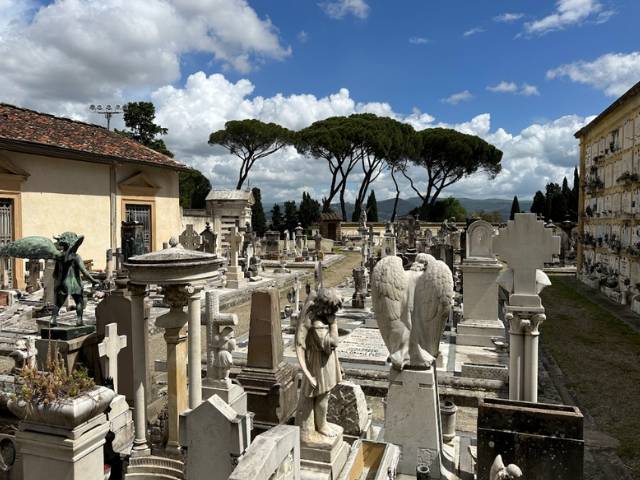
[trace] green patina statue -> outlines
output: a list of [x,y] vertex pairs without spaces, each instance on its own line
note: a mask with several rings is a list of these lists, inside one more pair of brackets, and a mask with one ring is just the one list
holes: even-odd
[[100,283],[93,278],[86,268],[82,259],[76,252],[84,240],[84,236],[71,232],[65,232],[55,238],[55,243],[46,237],[36,236],[25,237],[9,243],[0,248],[0,256],[34,259],[55,259],[54,280],[54,287],[55,303],[50,323],[52,327],[56,325],[58,313],[68,296],[72,297],[76,305],[77,325],[83,325],[83,312],[85,304],[81,274],[85,276],[94,286]]

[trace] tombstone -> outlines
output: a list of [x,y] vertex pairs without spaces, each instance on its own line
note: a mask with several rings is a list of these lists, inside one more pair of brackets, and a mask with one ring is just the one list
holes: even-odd
[[238,257],[240,249],[243,243],[244,237],[238,230],[236,226],[232,227],[232,228],[228,238],[230,248],[229,253],[230,257],[229,262],[229,266],[226,274],[227,284],[227,288],[237,289],[246,286],[246,281],[244,277],[244,273],[239,265]]
[[210,223],[206,221],[206,226],[204,230],[200,234],[202,241],[201,246],[201,250],[207,253],[216,254],[216,234],[212,231]]
[[205,297],[205,311],[204,322],[206,326],[207,360],[207,374],[202,386],[202,395],[204,399],[217,395],[234,409],[237,413],[243,414],[247,412],[247,396],[242,387],[232,382],[229,377],[229,372],[233,363],[232,353],[236,346],[234,328],[238,322],[237,314],[221,313],[219,309],[219,292],[214,290],[208,290]]
[[397,254],[396,247],[396,238],[395,234],[392,230],[392,224],[387,224],[387,225],[383,239],[382,256],[383,257],[390,255],[394,256]]
[[280,232],[270,230],[265,233],[266,241],[266,253],[269,259],[273,260],[277,260],[281,252],[280,243]]
[[[96,319],[96,330],[100,341],[107,332],[107,325],[115,322],[119,333],[130,339],[132,334],[131,300],[126,289],[127,279],[119,276],[116,280],[116,289],[104,298],[97,306],[95,311]],[[131,406],[134,402],[134,387],[132,371],[132,367],[134,360],[132,346],[128,345],[119,352],[117,361],[118,367],[118,393],[123,395]],[[148,323],[150,313],[150,304],[144,303],[144,317]],[[144,337],[144,347],[147,357],[149,348],[149,335],[147,331]],[[151,388],[151,373],[149,371],[145,382],[146,388]]]
[[505,463],[518,465],[526,475],[522,478],[536,480],[554,479],[571,480],[583,480],[584,449],[583,416],[576,406],[542,404],[501,399],[490,399],[486,398],[479,401],[477,431],[477,464],[478,480],[489,480],[496,456],[501,455]]
[[188,410],[180,415],[180,432],[181,444],[186,450],[186,480],[193,480],[207,479],[212,480],[227,480],[237,464],[239,459],[245,452],[251,441],[251,418],[249,414],[239,414],[218,396],[214,395],[204,401],[194,409]]
[[323,237],[321,236],[319,232],[315,234],[314,238],[315,256],[315,260],[319,260],[323,259],[324,255],[322,248],[322,241]]
[[104,357],[103,364],[103,378],[111,378],[113,382],[113,390],[118,394],[118,358],[119,352],[127,346],[127,335],[118,335],[117,328],[117,323],[111,323],[106,326],[106,331],[105,336],[102,342],[98,344],[98,350],[100,357]]
[[366,269],[363,267],[359,267],[352,270],[352,273],[354,281],[354,291],[351,304],[352,308],[365,309],[365,301],[367,292],[366,277]]
[[495,257],[492,244],[495,231],[492,225],[483,220],[477,220],[469,226],[466,237],[468,254],[460,268],[463,276],[463,321],[457,325],[456,343],[462,345],[493,347],[493,340],[505,341],[505,333],[504,324],[499,320],[498,301],[498,277],[504,266]]
[[352,444],[357,438],[369,438],[372,420],[364,392],[360,386],[350,381],[342,381],[331,390],[327,417],[327,421],[343,427],[345,439]]
[[257,436],[253,441],[230,476],[228,480],[300,480],[300,430],[298,426],[279,425]]
[[547,276],[540,269],[560,252],[560,238],[544,227],[544,222],[536,220],[536,214],[516,213],[514,220],[510,220],[505,228],[501,228],[498,236],[493,238],[493,251],[508,264],[509,270],[500,275],[499,284],[510,292],[509,306],[505,317],[509,323],[510,345],[509,395],[510,400],[523,400],[536,402],[538,393],[538,346],[539,328],[546,318],[539,293],[550,282]]
[[453,249],[450,245],[443,243],[438,243],[430,246],[430,254],[435,258],[444,262],[449,267],[452,272],[454,271],[454,254]]
[[201,240],[200,236],[196,233],[192,224],[187,224],[184,231],[180,234],[179,238],[179,242],[185,249],[190,250],[201,250]]
[[29,259],[27,262],[28,278],[27,291],[32,292],[39,290],[40,286],[41,263],[39,259]]
[[297,402],[296,369],[285,361],[283,354],[283,343],[278,288],[255,290],[251,298],[251,307],[249,337],[247,361],[237,379],[247,392],[247,409],[255,413],[254,426],[257,430],[263,431],[275,425],[286,423],[295,413]]

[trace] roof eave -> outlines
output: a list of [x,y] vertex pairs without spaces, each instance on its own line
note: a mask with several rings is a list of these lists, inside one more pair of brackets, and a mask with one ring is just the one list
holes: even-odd
[[0,137],[0,149],[4,149],[17,152],[38,155],[49,156],[57,158],[63,158],[94,163],[112,164],[113,163],[125,163],[156,167],[179,171],[188,171],[193,169],[185,165],[174,165],[164,164],[141,160],[109,155],[99,154],[82,151],[33,142],[10,139]]

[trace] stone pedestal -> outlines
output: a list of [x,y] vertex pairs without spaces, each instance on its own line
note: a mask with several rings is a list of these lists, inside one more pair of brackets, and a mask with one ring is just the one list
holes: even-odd
[[478,480],[489,480],[491,466],[498,453],[502,456],[505,465],[513,463],[519,466],[524,474],[524,478],[537,480],[547,479],[582,480],[584,455],[583,417],[578,408],[574,406],[544,404],[496,399],[481,399],[479,404],[477,437],[478,453]]
[[462,345],[493,347],[492,338],[498,337],[501,342],[505,340],[505,327],[498,317],[498,286],[497,279],[503,267],[499,262],[479,261],[468,259],[460,268],[463,275],[463,321],[458,324],[456,343]]
[[65,434],[60,428],[50,434],[43,431],[19,430],[16,434],[16,442],[18,446],[18,452],[22,459],[22,480],[40,480],[44,478],[63,479],[104,480],[104,463],[103,446],[105,442],[105,436],[109,429],[109,424],[105,415],[103,413],[89,422],[90,428],[80,434],[76,429]]
[[226,275],[226,281],[227,279],[226,287],[234,289],[243,288],[248,283],[240,266],[229,266]]
[[265,430],[275,425],[287,422],[294,414],[297,404],[297,389],[295,381],[296,372],[294,367],[284,361],[278,289],[273,288],[255,291],[252,296],[247,363],[237,378],[247,393],[247,409],[255,413],[254,426],[257,430]]
[[350,447],[343,439],[342,427],[333,425],[333,429],[339,429],[339,435],[328,441],[322,442],[301,441],[300,459],[301,473],[300,478],[303,480],[336,480],[340,474],[344,466],[349,455]]
[[230,406],[239,414],[247,414],[247,395],[243,388],[236,384],[226,382],[222,380],[213,380],[205,379],[202,388],[202,395],[204,400],[216,395],[226,402]]
[[398,473],[415,476],[417,464],[427,464],[430,468],[432,478],[439,478],[442,466],[441,458],[442,444],[440,417],[440,412],[435,369],[432,367],[428,370],[406,370],[398,371],[392,368],[389,375],[390,381],[385,413],[384,440],[397,445],[401,448],[401,456],[398,468]]
[[48,355],[52,355],[55,353],[60,356],[66,369],[71,372],[79,362],[88,369],[90,375],[94,376],[99,383],[102,380],[100,372],[97,337],[95,333],[92,333],[69,340],[60,340],[36,339],[35,345],[37,350],[37,365],[40,370],[46,370],[46,366],[48,361]]

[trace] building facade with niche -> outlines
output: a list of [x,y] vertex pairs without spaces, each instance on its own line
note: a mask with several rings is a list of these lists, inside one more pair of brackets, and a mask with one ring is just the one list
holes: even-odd
[[[103,269],[106,265],[106,250],[120,247],[120,228],[122,221],[138,220],[144,224],[145,243],[150,250],[160,249],[163,242],[181,231],[181,219],[178,173],[188,168],[179,162],[146,147],[126,137],[99,126],[42,113],[6,104],[0,104],[0,244],[26,236],[37,235],[52,237],[65,231],[73,231],[86,236],[79,253],[86,260],[92,260],[95,269]],[[24,278],[23,261],[17,260],[10,266],[15,286],[22,286]]]
[[640,294],[640,81],[614,102],[592,121],[574,135],[580,142],[580,162],[579,237],[577,262],[578,276],[582,281],[602,290],[611,298],[640,311],[640,303],[636,297]]

